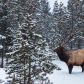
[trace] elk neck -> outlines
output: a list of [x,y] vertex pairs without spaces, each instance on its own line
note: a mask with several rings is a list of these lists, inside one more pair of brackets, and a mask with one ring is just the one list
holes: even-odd
[[66,52],[68,52],[68,50],[63,47],[62,47],[57,53],[60,60],[66,62],[67,64],[67,60],[68,61],[70,57]]

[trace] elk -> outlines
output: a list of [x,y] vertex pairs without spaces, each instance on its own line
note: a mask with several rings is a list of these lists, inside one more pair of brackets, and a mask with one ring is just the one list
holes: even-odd
[[[72,49],[67,49],[63,46],[68,42],[70,41],[69,40],[71,40],[71,38],[75,35],[73,34],[72,36],[71,31],[70,33],[66,33],[65,36],[61,41],[61,42],[60,44],[57,40],[56,42],[60,45],[55,49],[52,51],[56,52],[60,60],[65,62],[67,64],[70,75],[72,72],[73,66],[81,66],[82,68],[82,73],[84,70],[84,49],[80,49],[76,50]],[[68,40],[68,41],[67,40],[64,44],[62,43],[64,39],[65,41],[65,38],[69,35],[70,35]]]

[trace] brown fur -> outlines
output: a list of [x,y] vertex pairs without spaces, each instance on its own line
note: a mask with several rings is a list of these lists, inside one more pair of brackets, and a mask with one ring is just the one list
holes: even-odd
[[84,70],[84,49],[77,49],[79,50],[70,49],[68,50],[63,47],[63,45],[60,45],[59,47],[54,50],[54,52],[56,52],[57,53],[59,58],[60,58],[60,60],[65,62],[67,65],[69,69],[69,73],[71,74],[73,66],[81,66],[82,68],[82,73]]
[[73,49],[69,49],[69,51],[76,51]]
[[70,57],[67,63],[66,63],[69,67],[70,64],[75,65],[81,65],[84,61],[84,49],[80,49],[76,50],[72,50],[68,51],[68,55],[70,55]]

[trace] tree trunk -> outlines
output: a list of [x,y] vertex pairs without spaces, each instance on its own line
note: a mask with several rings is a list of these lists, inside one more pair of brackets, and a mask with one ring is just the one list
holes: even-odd
[[78,43],[78,49],[80,49],[80,42],[81,42],[79,38]]
[[1,68],[3,68],[3,63],[4,55],[5,55],[4,52],[5,54],[4,49],[5,46],[3,42],[4,42],[2,38],[2,47],[3,45],[2,54],[2,59]]
[[3,48],[2,51],[2,57],[1,68],[3,68]]
[[[25,68],[24,71],[24,84],[26,84],[25,81],[26,80],[25,77]],[[24,68],[25,66],[25,56],[24,58]]]
[[[74,26],[73,25],[73,4],[72,6],[72,27],[71,27],[73,31]],[[71,50],[73,47],[73,42],[71,42]],[[73,33],[73,32],[74,31],[70,32]]]
[[30,69],[31,71],[31,57],[29,55],[29,71],[28,82],[27,84],[30,84],[31,78]]

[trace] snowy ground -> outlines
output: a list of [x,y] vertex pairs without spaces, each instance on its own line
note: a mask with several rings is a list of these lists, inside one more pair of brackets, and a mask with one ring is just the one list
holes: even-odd
[[[58,61],[53,62],[58,65],[60,65],[58,66],[62,68],[63,69],[59,71],[55,70],[54,69],[54,73],[50,75],[47,75],[49,78],[52,83],[53,81],[53,84],[84,84],[84,71],[83,73],[81,72],[82,70],[80,66],[74,66],[72,72],[72,74],[69,74],[67,65],[63,62],[58,60]],[[1,68],[0,69],[0,79],[4,80],[5,81],[6,81],[5,77],[6,77],[5,71]],[[4,83],[0,83],[1,84],[6,84]]]
[[84,71],[82,74],[82,70],[80,66],[74,66],[72,72],[72,74],[69,74],[67,65],[63,62],[58,60],[58,61],[53,62],[56,63],[58,66],[59,64],[59,68],[60,67],[63,69],[59,71],[55,70],[54,69],[54,73],[50,75],[48,75],[49,78],[52,83],[53,81],[53,84],[84,84]]
[[[5,84],[6,80],[5,78],[6,76],[5,72],[3,68],[0,68],[0,83],[1,84]],[[2,80],[4,82],[2,83],[1,82]]]

